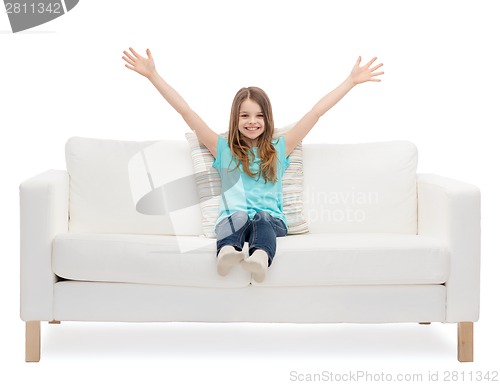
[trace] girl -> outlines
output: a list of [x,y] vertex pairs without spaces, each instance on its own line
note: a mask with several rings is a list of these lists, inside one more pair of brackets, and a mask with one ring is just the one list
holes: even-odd
[[[378,82],[382,71],[375,72],[384,64],[375,64],[376,58],[371,59],[366,65],[361,66],[361,57],[359,57],[350,74],[340,85],[321,99],[293,128],[277,139],[273,141],[274,123],[270,101],[265,92],[257,87],[242,88],[237,92],[232,105],[227,139],[213,132],[175,90],[163,80],[156,70],[150,49],[146,50],[147,57],[143,57],[130,47],[130,52],[124,51],[125,66],[148,78],[166,100],[182,117],[214,157],[213,167],[217,169],[221,177],[222,187],[220,208],[215,230],[217,237],[217,272],[224,277],[235,266],[241,263],[244,269],[252,273],[253,279],[257,282],[263,281],[276,253],[276,238],[287,235],[287,222],[282,210],[281,179],[289,163],[288,156],[314,126],[322,115],[330,109],[350,91],[355,85],[369,81]],[[249,256],[246,260],[242,250],[245,242],[249,242]]]

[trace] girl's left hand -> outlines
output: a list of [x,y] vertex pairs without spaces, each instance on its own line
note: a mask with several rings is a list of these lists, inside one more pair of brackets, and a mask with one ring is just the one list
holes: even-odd
[[382,80],[374,77],[379,76],[385,73],[381,71],[377,72],[374,72],[381,67],[384,63],[380,63],[372,67],[371,67],[377,59],[376,57],[372,58],[366,65],[360,67],[361,59],[361,55],[357,61],[351,72],[350,77],[355,85],[369,81],[378,82]]

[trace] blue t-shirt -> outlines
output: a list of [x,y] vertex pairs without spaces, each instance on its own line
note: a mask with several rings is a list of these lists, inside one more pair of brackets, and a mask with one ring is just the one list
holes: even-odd
[[235,169],[237,162],[234,158],[227,141],[224,137],[219,136],[217,146],[217,155],[213,163],[213,167],[219,172],[221,179],[221,193],[219,210],[219,214],[216,224],[225,218],[237,211],[242,211],[247,212],[251,220],[258,211],[266,211],[273,217],[281,219],[287,227],[287,222],[283,211],[282,188],[282,178],[285,171],[289,164],[289,159],[286,155],[286,147],[285,140],[283,136],[273,140],[273,144],[277,152],[277,181],[274,183],[269,181],[266,183],[264,177],[259,174],[261,160],[258,154],[258,149],[255,147],[251,149],[254,153],[255,157],[254,161],[249,165],[251,171],[257,174],[254,178],[245,173],[241,164]]

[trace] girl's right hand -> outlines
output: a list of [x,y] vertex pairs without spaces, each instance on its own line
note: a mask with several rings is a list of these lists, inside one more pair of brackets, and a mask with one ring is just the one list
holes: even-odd
[[146,50],[147,58],[140,55],[132,48],[129,47],[131,54],[126,51],[122,52],[126,55],[121,58],[131,65],[124,64],[126,67],[148,78],[153,74],[155,70],[155,66],[153,58],[149,49]]

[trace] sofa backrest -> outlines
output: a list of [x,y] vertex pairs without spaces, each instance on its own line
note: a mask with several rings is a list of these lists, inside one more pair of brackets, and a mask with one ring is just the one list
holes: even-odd
[[188,143],[181,141],[151,141],[137,142],[73,137],[69,139],[66,145],[66,158],[67,168],[70,178],[70,211],[69,232],[153,234],[199,235],[202,231],[201,219],[191,157]]
[[[70,232],[157,234],[202,235],[202,220],[194,175],[190,149],[188,143],[183,141],[150,141],[138,142],[74,137],[68,140],[66,147],[67,170],[70,176]],[[359,144],[303,144],[304,180],[304,212],[311,232],[391,232],[415,234],[417,229],[416,218],[417,213],[416,180],[417,150],[411,142],[390,142]]]
[[406,141],[352,144],[303,144],[304,182],[304,212],[311,232],[376,232],[417,234],[417,189],[416,182],[417,150],[414,144]]

